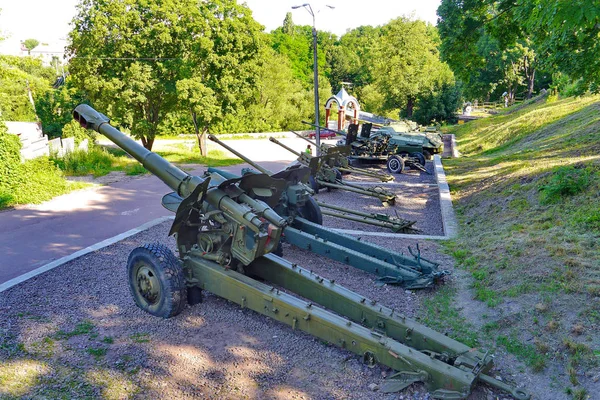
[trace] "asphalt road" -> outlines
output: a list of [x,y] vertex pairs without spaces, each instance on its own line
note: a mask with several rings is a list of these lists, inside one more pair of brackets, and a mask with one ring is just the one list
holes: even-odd
[[[170,215],[170,212],[162,207],[160,202],[163,195],[171,191],[163,182],[151,175],[139,178],[129,179],[64,195],[40,205],[33,205],[0,212],[0,284],[62,257],[129,230],[160,217]],[[253,159],[269,170],[278,171],[295,159],[294,155],[278,146],[264,140],[236,140],[227,142],[243,154],[253,154]],[[305,148],[305,142],[299,139],[283,139],[287,144],[298,150]],[[249,165],[241,164],[224,169],[236,172]],[[202,174],[206,167],[200,167],[190,173]]]

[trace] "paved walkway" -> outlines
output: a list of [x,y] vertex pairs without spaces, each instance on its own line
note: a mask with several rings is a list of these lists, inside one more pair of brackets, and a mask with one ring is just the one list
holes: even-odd
[[[150,175],[139,178],[130,179],[67,194],[40,205],[36,205],[0,212],[0,284],[74,252],[139,226],[154,219],[172,214],[161,206],[161,197],[171,190],[156,177]],[[254,158],[264,167],[273,171],[279,171],[295,158],[292,154],[269,142],[250,140],[236,140],[227,142],[244,154],[254,154]],[[223,169],[238,172],[247,164],[241,164]],[[202,167],[190,172],[194,174],[202,174],[206,168]],[[296,147],[303,146],[301,139],[292,139]]]

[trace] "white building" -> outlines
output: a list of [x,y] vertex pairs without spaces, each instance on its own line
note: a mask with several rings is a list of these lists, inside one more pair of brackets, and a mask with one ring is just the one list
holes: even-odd
[[[41,43],[31,51],[30,56],[33,57],[41,58],[43,65],[50,66],[54,57],[56,57],[61,64],[64,64],[65,48],[68,42],[64,39],[60,39],[55,41],[47,43]],[[28,56],[28,51],[23,44],[23,40],[16,39],[12,37],[10,37],[0,42],[0,54],[4,55],[21,56]]]

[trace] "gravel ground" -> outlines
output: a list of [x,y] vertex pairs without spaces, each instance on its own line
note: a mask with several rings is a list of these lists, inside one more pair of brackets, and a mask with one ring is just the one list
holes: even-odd
[[[161,241],[174,248],[174,239],[165,239],[170,223],[164,223],[116,244],[82,257],[0,294],[0,379],[8,368],[23,376],[32,375],[27,386],[8,391],[0,390],[0,397],[9,392],[24,398],[178,398],[195,397],[215,399],[429,399],[422,385],[415,385],[399,394],[383,394],[372,390],[373,385],[380,385],[391,370],[383,367],[368,368],[361,363],[358,356],[337,348],[210,294],[205,293],[204,303],[185,309],[179,316],[167,321],[148,315],[135,306],[129,294],[124,266],[131,249],[148,242]],[[358,292],[414,317],[419,300],[426,292],[409,292],[394,286],[376,286],[372,275],[284,245],[285,258],[309,268]],[[443,262],[443,268],[452,269],[450,258],[434,255],[436,243],[422,242],[422,252]],[[388,240],[385,245],[399,251],[416,242],[406,239]],[[470,399],[487,399],[490,391],[479,384]],[[376,243],[384,238],[369,238]]]
[[[422,184],[420,183],[436,184],[434,172],[434,166],[432,161],[427,161],[425,167],[429,174],[415,169],[405,169],[402,174],[393,174],[395,183]],[[354,166],[366,169],[372,172],[376,172],[390,174],[386,167],[385,162],[378,163],[372,162],[355,162]],[[355,181],[367,181],[371,182],[375,179],[365,176],[351,174],[342,176],[344,180]]]
[[[322,202],[334,205],[372,213],[381,213],[393,216],[397,215],[404,219],[417,222],[413,227],[419,230],[421,234],[444,236],[440,207],[439,190],[437,186],[433,186],[431,181],[435,182],[435,177],[420,171],[410,171],[409,173],[397,175],[393,184],[379,183],[360,186],[369,187],[380,186],[396,194],[396,203],[392,206],[383,206],[380,200],[374,197],[359,194],[342,190],[333,190],[321,189],[316,198]],[[340,229],[360,230],[370,232],[382,232],[382,228],[329,216],[324,216],[324,226]],[[343,179],[350,181],[363,179],[346,174]],[[427,162],[428,168],[433,169],[433,163]]]

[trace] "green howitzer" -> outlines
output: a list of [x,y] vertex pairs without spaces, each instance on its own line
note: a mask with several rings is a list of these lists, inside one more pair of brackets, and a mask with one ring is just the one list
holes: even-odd
[[328,160],[336,159],[336,155],[331,152],[318,158],[304,152],[298,152],[292,149],[273,137],[269,137],[270,141],[279,145],[297,156],[300,164],[308,166],[317,159],[318,162],[313,175],[312,189],[317,193],[321,187],[325,187],[329,189],[338,189],[378,198],[383,204],[392,205],[395,203],[395,194],[380,187],[375,187],[365,188],[358,185],[352,184],[342,180],[341,172],[329,165],[334,163]]
[[[201,300],[201,290],[207,290],[228,300],[360,355],[368,363],[379,362],[397,371],[383,387],[385,391],[401,390],[414,382],[424,382],[435,399],[466,399],[477,380],[510,392],[517,400],[530,398],[526,393],[486,375],[493,365],[492,357],[455,341],[356,293],[272,254],[279,242],[283,228],[287,226],[286,218],[281,217],[267,204],[280,201],[285,186],[284,181],[264,174],[251,174],[232,180],[215,173],[203,177],[191,176],[127,137],[109,124],[108,118],[86,105],[79,105],[74,112],[74,118],[83,126],[100,132],[139,161],[175,192],[164,197],[163,204],[176,212],[171,232],[177,239],[178,259],[167,246],[155,243],[136,248],[130,253],[127,264],[130,291],[137,305],[152,315],[165,318],[172,317],[181,312],[186,300],[193,305]],[[308,300],[296,297],[278,288],[298,294]],[[256,276],[264,281],[257,281],[249,276]]]
[[[348,158],[351,152],[350,146],[335,146],[324,143],[320,145],[321,153],[326,155],[331,154],[335,154],[335,158],[329,159],[332,161],[330,167],[335,168],[344,174],[344,173],[362,175],[378,179],[383,182],[389,182],[395,180],[392,175],[370,171],[363,168],[359,168],[351,165]],[[295,135],[300,138],[317,147],[317,143],[295,131],[290,131]]]
[[[340,207],[317,201],[311,198],[306,208],[299,213],[295,211],[293,205],[286,204],[299,193],[308,189],[306,185],[302,184],[299,189],[298,184],[306,181],[306,175],[303,181],[296,179],[288,180],[291,188],[287,190],[295,195],[286,194],[282,199],[281,204],[274,209],[280,214],[294,220],[298,216],[303,218],[303,227],[316,237],[323,238],[324,242],[319,245],[306,239],[286,234],[286,240],[300,247],[315,251],[322,248],[326,250],[321,254],[331,258],[338,253],[326,247],[326,243],[337,243],[346,248],[335,260],[347,262],[347,250],[352,249],[359,249],[363,254],[361,258],[368,255],[395,265],[414,269],[420,273],[431,274],[432,280],[426,284],[428,286],[441,276],[436,275],[439,264],[422,258],[419,251],[410,257],[391,252],[385,249],[357,240],[352,237],[331,232],[321,227],[323,215],[355,221],[389,229],[395,232],[413,233],[417,230],[412,228],[414,221],[408,221],[401,218],[383,214],[367,213]],[[398,284],[409,285],[416,288],[425,282],[421,280],[415,283],[413,275],[400,277],[395,277],[400,271],[393,268],[383,268],[377,267],[378,274],[388,283],[394,283],[394,280],[401,279]],[[213,141],[249,164],[257,171],[276,177],[282,176],[285,171],[275,174],[245,156],[217,138],[213,135],[209,135],[209,140]],[[238,176],[216,168],[209,168],[209,172],[216,172],[230,179]],[[372,260],[367,259],[354,266],[373,272],[373,268],[366,268],[365,265],[375,265]],[[320,157],[314,157],[310,160],[313,164]],[[292,170],[299,166],[293,166]]]
[[[403,137],[399,135],[392,135],[386,132],[379,132],[376,134],[371,134],[369,128],[359,135],[355,132],[346,132],[334,129],[328,129],[345,137],[346,141],[345,145],[350,147],[349,159],[360,161],[386,161],[387,169],[392,173],[399,174],[404,171],[405,166],[425,172],[429,173],[425,167],[426,159],[423,146],[422,141],[412,137]],[[317,125],[305,121],[301,121],[305,124],[316,127]]]

